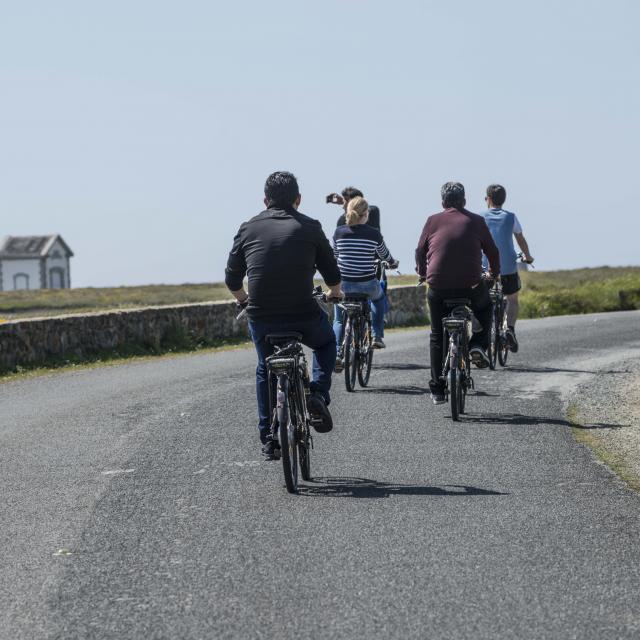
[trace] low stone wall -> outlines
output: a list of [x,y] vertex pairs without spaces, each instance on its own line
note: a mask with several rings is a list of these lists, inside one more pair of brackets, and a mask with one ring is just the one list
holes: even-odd
[[[248,337],[246,322],[236,320],[237,310],[233,302],[213,302],[94,313],[22,320],[0,324],[0,371],[10,371],[20,367],[32,367],[56,362],[88,360],[106,354],[125,354],[137,351],[160,352],[165,350],[215,344],[221,341]],[[387,326],[397,326],[426,322],[425,289],[414,287],[396,287],[388,289],[390,308]]]

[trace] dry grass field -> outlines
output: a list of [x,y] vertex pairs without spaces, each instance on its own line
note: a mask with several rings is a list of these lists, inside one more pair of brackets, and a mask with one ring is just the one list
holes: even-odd
[[[522,273],[523,287],[521,298],[521,317],[536,317],[640,308],[640,267],[601,267],[597,268],[560,271],[532,271]],[[161,305],[168,305],[231,299],[230,295],[223,283],[206,284],[154,285],[130,287],[4,292],[0,293],[0,322],[19,318],[47,316]],[[416,284],[416,275],[390,276],[390,286]]]

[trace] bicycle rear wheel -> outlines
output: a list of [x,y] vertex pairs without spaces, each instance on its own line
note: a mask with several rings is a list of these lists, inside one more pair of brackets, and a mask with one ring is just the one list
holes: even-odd
[[355,335],[355,326],[350,317],[345,324],[344,353],[344,366],[345,384],[347,392],[353,392],[355,389],[356,378],[358,365],[358,360],[356,346],[357,335]]
[[286,487],[289,493],[294,493],[297,491],[298,479],[298,448],[297,425],[293,424],[292,417],[292,412],[293,403],[291,403],[290,395],[289,378],[285,375],[278,376],[277,391],[277,408],[276,408],[281,449],[281,454]]
[[467,390],[467,382],[466,373],[461,370],[458,370],[459,381],[457,386],[458,388],[459,400],[458,404],[459,408],[459,413],[464,415],[465,411],[466,398]]
[[506,367],[509,350],[506,335],[505,308],[503,303],[500,308],[500,312],[498,318],[498,361],[502,367]]
[[495,303],[492,308],[490,331],[489,352],[490,369],[495,371],[499,348],[499,336],[498,315]]
[[363,324],[362,335],[362,339],[359,351],[358,366],[358,381],[361,387],[366,387],[369,381],[372,365],[373,354],[371,330],[371,326],[369,321],[364,321]]
[[459,362],[458,361],[458,354],[451,356],[451,361],[449,373],[449,394],[452,418],[455,422],[459,420],[459,400],[460,378]]

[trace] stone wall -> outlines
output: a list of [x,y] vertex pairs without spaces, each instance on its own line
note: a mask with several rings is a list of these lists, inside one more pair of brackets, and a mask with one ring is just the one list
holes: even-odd
[[[235,303],[225,301],[94,313],[88,314],[21,320],[0,324],[0,370],[10,371],[20,367],[31,367],[68,360],[77,361],[87,360],[106,354],[125,354],[139,351],[158,352],[173,348],[187,348],[199,345],[210,345],[225,340],[247,337],[246,321],[237,321]],[[426,322],[425,289],[412,286],[389,288],[389,297],[391,308],[388,315],[388,327]]]

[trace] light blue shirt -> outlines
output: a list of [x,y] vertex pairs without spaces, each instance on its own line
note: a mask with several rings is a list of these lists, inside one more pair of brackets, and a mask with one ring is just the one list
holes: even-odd
[[[515,214],[511,212],[501,209],[491,209],[481,214],[485,219],[495,243],[499,250],[502,275],[509,275],[517,272],[517,255],[513,241],[513,237],[514,233],[522,233],[522,228]],[[485,255],[483,257],[483,265],[486,270],[488,263]]]

